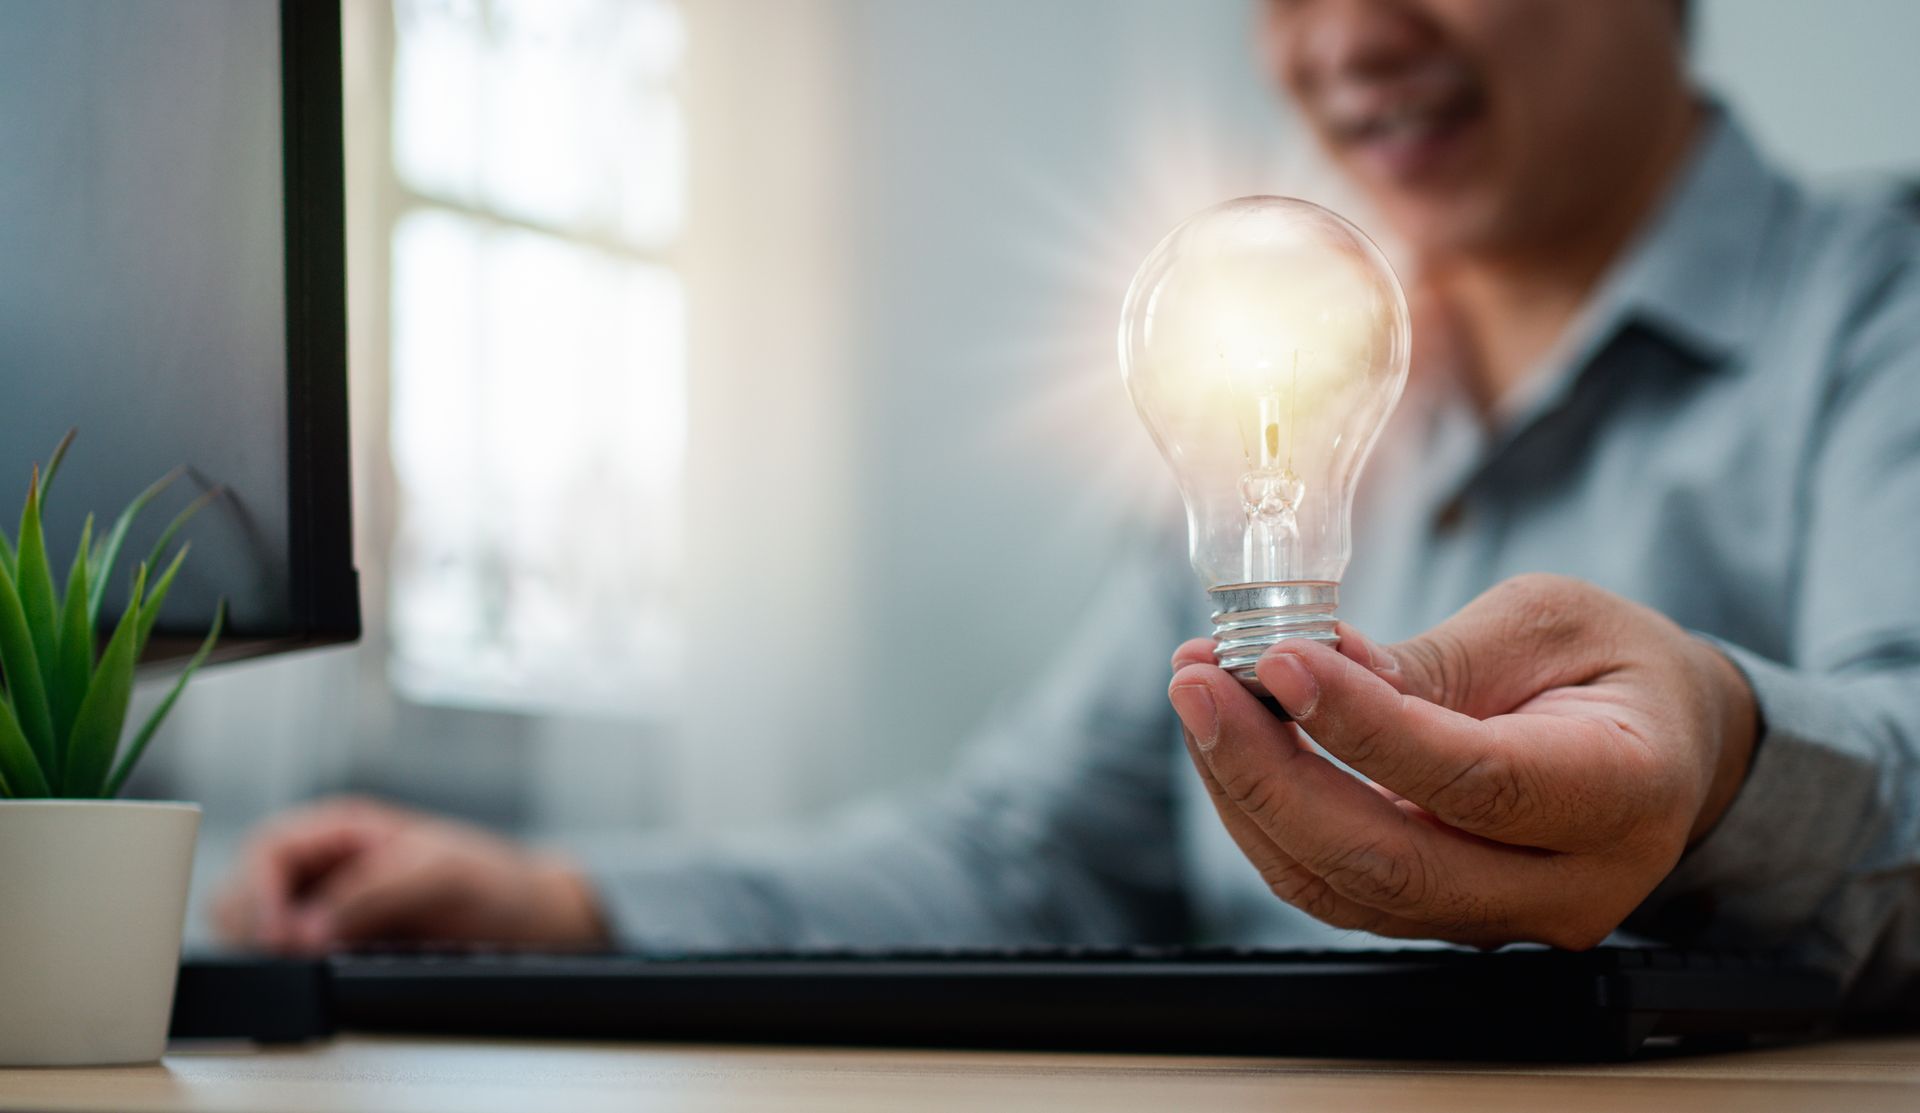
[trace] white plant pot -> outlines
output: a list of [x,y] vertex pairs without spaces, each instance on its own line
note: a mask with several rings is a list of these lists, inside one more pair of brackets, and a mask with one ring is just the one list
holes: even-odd
[[188,803],[83,800],[0,800],[0,1066],[60,1066],[151,1062],[160,1058],[167,1037],[200,808]]

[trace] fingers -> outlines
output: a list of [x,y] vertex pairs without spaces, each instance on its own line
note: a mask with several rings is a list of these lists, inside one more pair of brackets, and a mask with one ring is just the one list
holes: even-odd
[[330,874],[390,838],[404,813],[370,801],[349,798],[326,801],[296,810],[268,822],[250,837],[236,866],[217,897],[214,909],[216,927],[228,942],[277,949],[294,947],[296,910],[304,892]]
[[[1212,666],[1197,663],[1179,671],[1169,692],[1198,754],[1227,801],[1244,813],[1279,852],[1317,877],[1339,898],[1421,925],[1416,933],[1466,940],[1511,937],[1512,924],[1540,922],[1535,906],[1552,887],[1554,860],[1540,852],[1499,846],[1424,821],[1317,755],[1284,743],[1279,724],[1235,678]],[[1329,649],[1315,647],[1347,667],[1358,668]],[[1299,706],[1315,709],[1291,690]]]
[[1262,684],[1329,753],[1455,828],[1501,842],[1564,851],[1588,849],[1616,836],[1603,802],[1615,781],[1613,752],[1618,742],[1598,720],[1567,716],[1513,715],[1482,721],[1396,690],[1379,672],[1357,664],[1349,654],[1302,640],[1276,647],[1255,666]]
[[605,943],[609,932],[591,884],[575,865],[562,857],[533,855],[478,828],[366,802],[331,802],[289,814],[262,829],[214,910],[219,928],[228,939],[283,950],[318,952],[339,944],[386,940],[446,940],[547,943],[573,945]]
[[1397,690],[1406,693],[1410,691],[1410,680],[1401,671],[1398,660],[1388,648],[1380,645],[1346,622],[1338,620],[1335,624],[1336,641],[1334,646],[1340,654],[1378,675]]
[[1175,651],[1172,658],[1172,667],[1175,672],[1189,664],[1216,664],[1216,642],[1210,638],[1194,638],[1183,643]]
[[312,951],[343,943],[432,937],[439,912],[453,902],[458,886],[458,871],[427,843],[401,843],[387,853],[364,856],[328,876],[301,905],[294,923],[294,944],[301,949]]
[[1277,846],[1245,811],[1230,800],[1195,745],[1192,733],[1183,731],[1191,760],[1225,829],[1271,892],[1289,904],[1334,927],[1399,937],[1423,937],[1431,934],[1430,928],[1348,899]]
[[[1241,685],[1212,664],[1210,642],[1190,642],[1175,654],[1171,698],[1190,734],[1189,749],[1229,832],[1276,893],[1331,922],[1391,934],[1414,934],[1480,943],[1527,938],[1576,948],[1598,941],[1645,895],[1647,879],[1665,875],[1680,845],[1646,820],[1673,812],[1689,787],[1674,768],[1672,698],[1657,640],[1646,629],[1651,612],[1575,580],[1527,575],[1501,584],[1431,632],[1385,647],[1341,623],[1337,648],[1304,641],[1277,645],[1257,665],[1259,681],[1320,749],[1302,749]],[[1374,783],[1349,776],[1321,753],[1358,770]]]
[[1342,652],[1386,679],[1398,690],[1482,720],[1516,710],[1539,691],[1583,683],[1614,668],[1617,600],[1589,584],[1571,578],[1535,574],[1511,578],[1486,591],[1454,615],[1423,634],[1389,647],[1379,646],[1342,622],[1339,626]]
[[221,941],[234,946],[244,946],[256,943],[255,930],[256,919],[250,903],[252,897],[244,885],[239,882],[236,875],[225,880],[216,892],[212,903],[211,914],[216,935]]
[[330,802],[291,813],[263,827],[250,841],[216,905],[217,922],[228,941],[281,949],[292,945],[294,909],[303,889],[368,849],[384,835],[384,822],[368,809],[348,802]]

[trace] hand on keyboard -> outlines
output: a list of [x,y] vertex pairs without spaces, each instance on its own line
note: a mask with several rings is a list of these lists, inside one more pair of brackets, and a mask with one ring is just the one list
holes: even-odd
[[576,946],[604,943],[606,935],[591,890],[581,874],[563,859],[537,855],[478,828],[365,799],[341,797],[278,816],[254,833],[215,904],[216,924],[228,942],[277,950],[312,952],[366,940],[444,940]]

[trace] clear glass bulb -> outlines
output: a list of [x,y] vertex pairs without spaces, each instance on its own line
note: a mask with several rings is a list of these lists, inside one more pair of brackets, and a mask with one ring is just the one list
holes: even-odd
[[1409,317],[1403,290],[1379,248],[1353,224],[1319,205],[1263,195],[1239,199],[1207,209],[1179,225],[1149,254],[1126,293],[1119,338],[1123,376],[1139,414],[1174,473],[1188,513],[1191,561],[1212,595],[1220,664],[1254,686],[1252,665],[1267,646],[1290,636],[1332,640],[1338,583],[1351,556],[1350,521],[1357,476],[1406,382],[1410,342]]

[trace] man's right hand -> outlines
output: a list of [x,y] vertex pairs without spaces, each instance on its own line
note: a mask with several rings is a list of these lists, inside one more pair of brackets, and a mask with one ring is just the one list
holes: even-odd
[[377,941],[454,941],[589,947],[607,942],[607,932],[592,890],[582,871],[563,858],[536,853],[472,826],[360,798],[337,798],[290,811],[267,822],[249,837],[239,862],[217,898],[213,914],[219,931],[229,942],[275,950],[315,952],[344,944]]

